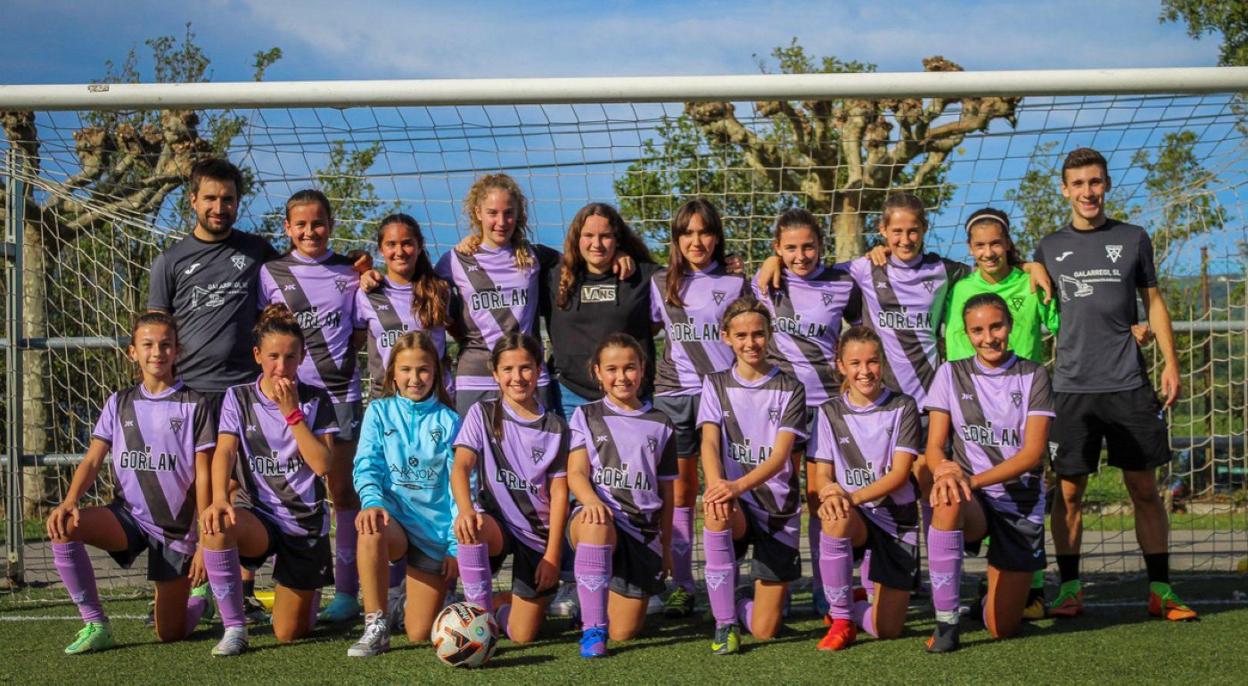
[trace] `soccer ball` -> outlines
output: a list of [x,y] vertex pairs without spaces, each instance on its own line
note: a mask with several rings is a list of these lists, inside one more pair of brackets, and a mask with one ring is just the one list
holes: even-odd
[[464,602],[447,605],[435,619],[432,630],[433,647],[439,659],[450,666],[472,668],[485,664],[493,654],[497,645],[499,629],[492,615],[479,605]]

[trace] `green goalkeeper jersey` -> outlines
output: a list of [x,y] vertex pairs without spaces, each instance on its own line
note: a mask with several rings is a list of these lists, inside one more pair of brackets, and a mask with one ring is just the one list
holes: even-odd
[[1054,334],[1060,325],[1056,299],[1045,306],[1042,292],[1031,293],[1029,276],[1019,268],[1014,268],[1006,278],[997,283],[988,283],[978,271],[957,282],[953,287],[945,317],[945,335],[946,361],[953,361],[974,356],[974,350],[966,333],[962,313],[964,305],[970,298],[983,293],[995,293],[1003,298],[1010,310],[1013,320],[1013,327],[1009,340],[1010,347],[1018,356],[1044,364],[1041,324]]

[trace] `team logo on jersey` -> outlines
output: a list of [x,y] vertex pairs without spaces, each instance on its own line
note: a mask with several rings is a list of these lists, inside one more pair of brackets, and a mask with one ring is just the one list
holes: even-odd
[[386,304],[378,304],[375,309],[380,312],[383,311],[390,311],[390,306]]
[[768,417],[770,422],[774,424],[778,423],[780,415],[780,407],[773,407],[768,409]]
[[822,296],[822,302],[825,307],[830,307],[835,300],[835,295],[828,293],[823,293]]
[[1074,251],[1068,251],[1070,250],[1062,252],[1064,253],[1054,258],[1058,262],[1062,262],[1068,257],[1074,254]]
[[184,424],[184,420],[181,418],[171,418],[169,424],[171,431],[175,433],[180,432]]
[[397,429],[385,429],[384,428],[383,433],[385,437],[389,437],[397,432]]
[[123,423],[123,427],[126,428],[132,428],[136,425],[134,420],[125,420]]
[[722,291],[713,291],[712,293],[714,301],[717,305],[722,304],[722,303],[726,297],[726,292]]
[[443,439],[444,435],[443,429],[440,427],[434,427],[430,429],[429,434],[432,440],[436,443],[441,443]]
[[540,463],[544,456],[545,452],[544,448],[532,448],[532,460],[535,465]]
[[467,266],[466,271],[470,273],[472,272],[476,272],[480,270],[480,267],[477,265],[471,265]]
[[1022,401],[1023,399],[1021,391],[1012,391],[1010,394],[1011,401],[1015,407],[1021,407]]
[[184,275],[191,275],[199,268],[201,263],[198,262],[194,263],[184,271]]
[[194,308],[204,307],[209,308],[214,308],[222,306],[225,302],[223,294],[215,290],[197,286],[192,289],[191,296],[191,307]]
[[1015,296],[1010,298],[1010,302],[1013,310],[1017,310],[1021,309],[1025,301],[1023,297],[1019,296]]
[[407,458],[407,463],[412,469],[419,467],[419,457],[414,455]]
[[926,292],[930,294],[934,292],[936,285],[934,281],[930,279],[922,281],[922,286]]
[[894,432],[894,428],[893,426],[889,426],[885,429],[887,437],[891,440],[893,436]]
[[974,401],[974,393],[961,393],[961,401]]
[[288,283],[283,286],[283,292],[297,291],[297,284],[293,283]]
[[598,443],[604,443],[609,440],[609,436],[606,434],[600,434],[595,437],[595,441]]
[[238,271],[242,271],[246,268],[248,261],[247,257],[240,255],[231,257],[232,263]]
[[338,278],[334,280],[334,284],[336,288],[339,293],[343,293],[347,289],[350,284],[349,280],[345,278]]
[[851,441],[850,436],[839,436],[838,439],[838,444],[843,445],[849,445]]
[[1081,298],[1089,296],[1094,293],[1094,289],[1090,284],[1070,276],[1064,274],[1059,276],[1059,285],[1061,296],[1063,302],[1068,302],[1073,298]]
[[889,288],[889,284],[885,281],[878,281],[874,283],[877,290],[886,290]]
[[652,436],[647,436],[647,446],[649,450],[652,457],[656,455],[658,447],[658,439]]
[[254,424],[250,424],[246,425],[246,431],[249,433],[255,433],[257,430],[257,426]]
[[1123,248],[1123,245],[1105,245],[1107,259],[1114,263],[1115,263],[1120,259]]

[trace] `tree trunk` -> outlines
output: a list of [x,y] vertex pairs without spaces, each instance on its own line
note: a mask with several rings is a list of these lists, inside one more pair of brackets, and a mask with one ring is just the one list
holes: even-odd
[[836,213],[834,219],[834,234],[835,258],[838,263],[850,260],[863,254],[865,250],[863,234],[864,220],[860,212],[862,192],[855,190],[839,193],[836,202]]
[[[21,276],[23,292],[24,335],[28,338],[46,337],[48,333],[47,320],[47,289],[45,239],[42,225],[36,221],[27,221],[24,226],[23,247],[24,270]],[[23,354],[22,443],[24,453],[38,455],[47,453],[48,400],[49,396],[47,373],[47,350],[24,350]],[[23,469],[24,509],[27,518],[39,519],[43,516],[42,508],[50,496],[45,477],[45,468],[32,466]]]

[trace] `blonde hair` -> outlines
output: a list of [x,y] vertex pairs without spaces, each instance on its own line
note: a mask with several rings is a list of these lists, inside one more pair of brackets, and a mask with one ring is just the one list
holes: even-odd
[[509,194],[515,207],[516,219],[515,230],[511,238],[511,246],[514,250],[514,264],[518,269],[525,270],[534,267],[534,255],[528,239],[527,214],[527,200],[517,182],[510,175],[501,173],[483,175],[477,178],[464,198],[463,209],[472,231],[467,240],[474,250],[480,246],[483,239],[483,228],[477,216],[477,210],[491,190],[500,190]]

